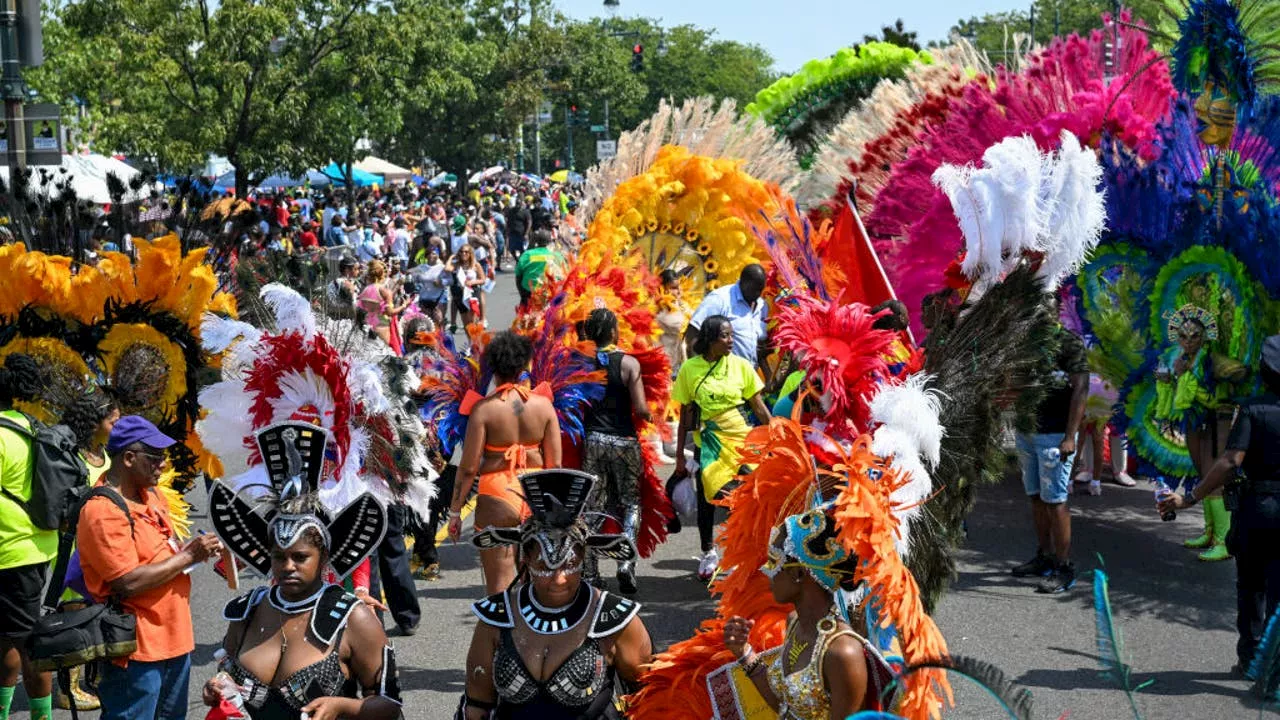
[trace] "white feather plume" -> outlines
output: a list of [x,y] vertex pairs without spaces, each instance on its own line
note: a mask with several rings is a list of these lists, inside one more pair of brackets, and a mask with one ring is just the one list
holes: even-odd
[[348,385],[353,398],[357,403],[363,406],[364,413],[368,415],[376,415],[390,412],[392,408],[388,399],[384,393],[381,375],[377,366],[364,363],[360,363],[351,365],[348,375]]
[[200,391],[198,398],[207,415],[195,423],[195,429],[203,446],[221,461],[226,476],[238,475],[249,467],[250,449],[246,447],[244,439],[253,433],[250,411],[251,399],[246,390],[244,381],[237,377],[213,384]]
[[870,402],[871,417],[878,426],[873,434],[872,451],[878,456],[890,459],[892,466],[908,481],[891,494],[895,514],[901,522],[901,532],[896,542],[899,553],[905,557],[909,555],[911,532],[916,520],[921,515],[921,506],[932,491],[932,482],[928,469],[939,462],[941,442],[944,432],[939,420],[940,399],[936,391],[927,389],[929,376],[917,373],[900,384],[883,386]]
[[1105,195],[1101,188],[1102,168],[1093,149],[1082,146],[1076,136],[1063,130],[1061,147],[1054,157],[1052,179],[1045,183],[1046,193],[1053,193],[1046,201],[1051,210],[1044,246],[1045,256],[1038,273],[1045,281],[1047,289],[1055,289],[1063,278],[1077,271],[1098,243],[1106,222]]
[[271,283],[264,286],[260,293],[261,299],[273,310],[277,332],[298,332],[308,339],[314,337],[316,330],[316,318],[309,302],[295,290],[279,283]]
[[966,254],[961,270],[970,278],[978,277],[1000,267],[1002,230],[1002,217],[994,211],[997,200],[992,193],[993,179],[990,172],[969,166],[943,165],[936,170],[932,177],[933,183],[949,198],[966,243]]
[[997,263],[1003,273],[1010,271],[1023,251],[1038,250],[1045,232],[1048,213],[1041,201],[1039,190],[1045,166],[1045,157],[1031,137],[1026,135],[1005,139],[984,151],[983,160],[994,181],[993,196],[999,204],[994,209],[1002,218],[1001,246],[1004,259]]
[[315,407],[319,414],[321,426],[330,431],[334,430],[333,424],[335,407],[335,401],[331,390],[323,377],[319,376],[310,368],[305,368],[302,372],[292,371],[282,374],[278,381],[279,395],[268,400],[272,408],[272,423],[287,421],[301,408],[308,405]]
[[201,327],[201,345],[206,352],[214,354],[221,353],[238,340],[242,340],[248,343],[256,342],[261,336],[261,330],[249,324],[242,321],[226,318],[210,313],[205,313],[202,318]]

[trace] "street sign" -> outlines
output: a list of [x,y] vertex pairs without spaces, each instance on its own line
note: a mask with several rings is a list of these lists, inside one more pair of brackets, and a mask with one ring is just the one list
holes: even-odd
[[23,111],[26,128],[26,160],[29,165],[60,165],[62,160],[62,140],[60,108],[57,104],[42,103],[24,105]]
[[545,124],[552,122],[554,106],[549,102],[544,101],[540,106],[538,110],[537,117],[538,122]]
[[596,144],[596,151],[597,159],[602,160],[615,157],[617,153],[617,141],[611,140],[598,140]]
[[606,132],[606,127],[603,125],[591,125],[589,130],[593,133],[602,133]]

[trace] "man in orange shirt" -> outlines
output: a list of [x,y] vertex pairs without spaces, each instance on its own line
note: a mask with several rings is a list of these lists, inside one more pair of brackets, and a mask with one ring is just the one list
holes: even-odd
[[112,464],[100,484],[115,489],[120,498],[93,497],[83,506],[76,538],[86,585],[96,602],[119,601],[125,610],[137,617],[137,651],[125,661],[104,668],[99,688],[103,720],[183,720],[186,715],[191,652],[195,646],[189,599],[191,583],[185,569],[218,553],[221,545],[214,535],[199,535],[184,546],[177,545],[166,502],[155,488],[166,462],[165,449],[176,443],[141,416],[120,417],[109,436],[106,448]]

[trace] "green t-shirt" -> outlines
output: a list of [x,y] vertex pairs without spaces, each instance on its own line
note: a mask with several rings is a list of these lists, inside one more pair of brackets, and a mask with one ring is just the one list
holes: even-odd
[[737,407],[762,391],[763,383],[752,364],[743,358],[730,354],[713,363],[709,362],[701,355],[692,356],[682,364],[672,389],[672,399],[683,405],[693,402],[698,406],[704,419],[711,418],[731,408]]
[[[47,563],[56,556],[58,541],[57,531],[40,529],[34,526],[24,509],[4,494],[0,494],[0,569],[7,569],[39,563]],[[0,428],[0,483],[6,491],[25,501],[30,499],[32,490],[31,439],[7,428]],[[30,424],[21,413],[11,410],[0,412],[1,416],[29,429]]]
[[563,256],[557,251],[547,247],[537,247],[526,250],[519,258],[516,269],[517,279],[520,287],[527,291],[532,291],[542,284],[548,271],[554,271],[563,261]]

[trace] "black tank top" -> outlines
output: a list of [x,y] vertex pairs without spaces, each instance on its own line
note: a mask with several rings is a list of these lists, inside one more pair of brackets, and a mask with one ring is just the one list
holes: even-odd
[[607,354],[607,362],[604,366],[607,373],[606,391],[602,400],[588,408],[584,420],[584,431],[623,437],[636,437],[636,432],[633,417],[633,405],[629,389],[622,376],[622,361],[626,354],[615,349]]

